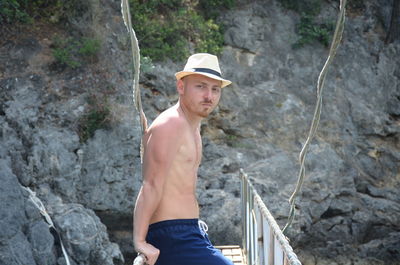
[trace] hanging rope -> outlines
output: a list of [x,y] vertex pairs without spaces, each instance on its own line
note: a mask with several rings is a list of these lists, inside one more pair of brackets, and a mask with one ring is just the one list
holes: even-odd
[[[131,48],[134,67],[134,81],[132,89],[133,89],[133,93],[134,103],[137,111],[139,112],[140,116],[141,131],[143,135],[147,128],[147,120],[144,112],[142,106],[140,90],[139,84],[140,64],[140,51],[136,34],[132,27],[130,11],[129,4],[129,0],[121,0],[121,10],[124,23],[129,33],[131,42]],[[141,141],[140,152],[142,160],[143,158],[143,145]]]
[[40,212],[45,219],[49,227],[50,228],[54,230],[59,240],[64,257],[67,265],[71,265],[67,252],[62,242],[61,237],[59,233],[55,227],[53,222],[50,216],[47,212],[43,204],[40,199],[35,195],[37,194],[30,189],[29,187],[20,186],[29,193],[29,198],[31,201]]
[[344,28],[345,18],[345,12],[346,0],[340,0],[340,11],[337,22],[328,57],[320,73],[318,78],[317,89],[317,101],[311,126],[307,139],[299,155],[300,169],[299,171],[297,184],[295,189],[289,200],[290,206],[290,210],[287,223],[286,224],[282,231],[285,233],[291,224],[294,218],[295,212],[295,200],[297,195],[301,188],[304,181],[305,172],[305,168],[304,164],[307,152],[310,144],[316,133],[319,124],[322,106],[322,93],[323,91],[325,78],[327,73],[328,67],[331,64],[336,53],[341,40]]
[[[132,27],[130,11],[129,4],[129,0],[121,0],[121,10],[124,23],[129,33],[131,42],[131,46],[132,56],[134,67],[134,74],[133,93],[134,103],[137,111],[139,112],[140,116],[141,131],[142,136],[147,129],[147,119],[143,110],[142,105],[140,91],[139,83],[140,65],[140,51],[136,34]],[[143,254],[139,254],[135,259],[133,263],[135,265],[144,265],[146,259]],[[143,162],[143,142],[141,141],[140,150],[140,154],[142,164]]]

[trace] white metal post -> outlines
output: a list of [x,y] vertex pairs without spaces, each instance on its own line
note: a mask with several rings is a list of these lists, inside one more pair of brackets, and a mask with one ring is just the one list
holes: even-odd
[[276,238],[274,240],[274,265],[283,265],[284,256],[283,251],[281,247],[281,246]]
[[264,265],[269,265],[269,259],[270,255],[269,251],[270,245],[270,234],[271,232],[270,227],[266,219],[263,219],[263,237],[264,241],[263,245],[264,259]]

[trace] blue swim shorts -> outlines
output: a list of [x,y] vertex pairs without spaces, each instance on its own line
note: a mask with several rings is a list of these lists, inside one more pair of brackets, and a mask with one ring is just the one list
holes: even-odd
[[146,241],[160,250],[160,255],[155,265],[233,265],[233,262],[222,255],[222,252],[213,247],[208,237],[205,223],[196,219],[177,219],[158,222],[150,225],[146,239]]

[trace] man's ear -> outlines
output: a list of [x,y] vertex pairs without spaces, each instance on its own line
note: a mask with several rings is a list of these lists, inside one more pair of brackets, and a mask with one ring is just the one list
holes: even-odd
[[182,95],[184,92],[184,83],[182,79],[178,80],[176,85],[178,93],[180,94],[178,95]]

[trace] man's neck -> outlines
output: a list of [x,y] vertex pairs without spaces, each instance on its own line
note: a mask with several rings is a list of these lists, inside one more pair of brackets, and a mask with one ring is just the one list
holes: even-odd
[[178,111],[180,111],[186,120],[193,129],[194,130],[198,130],[200,127],[201,122],[203,118],[196,115],[190,113],[184,105],[179,102],[178,103]]

